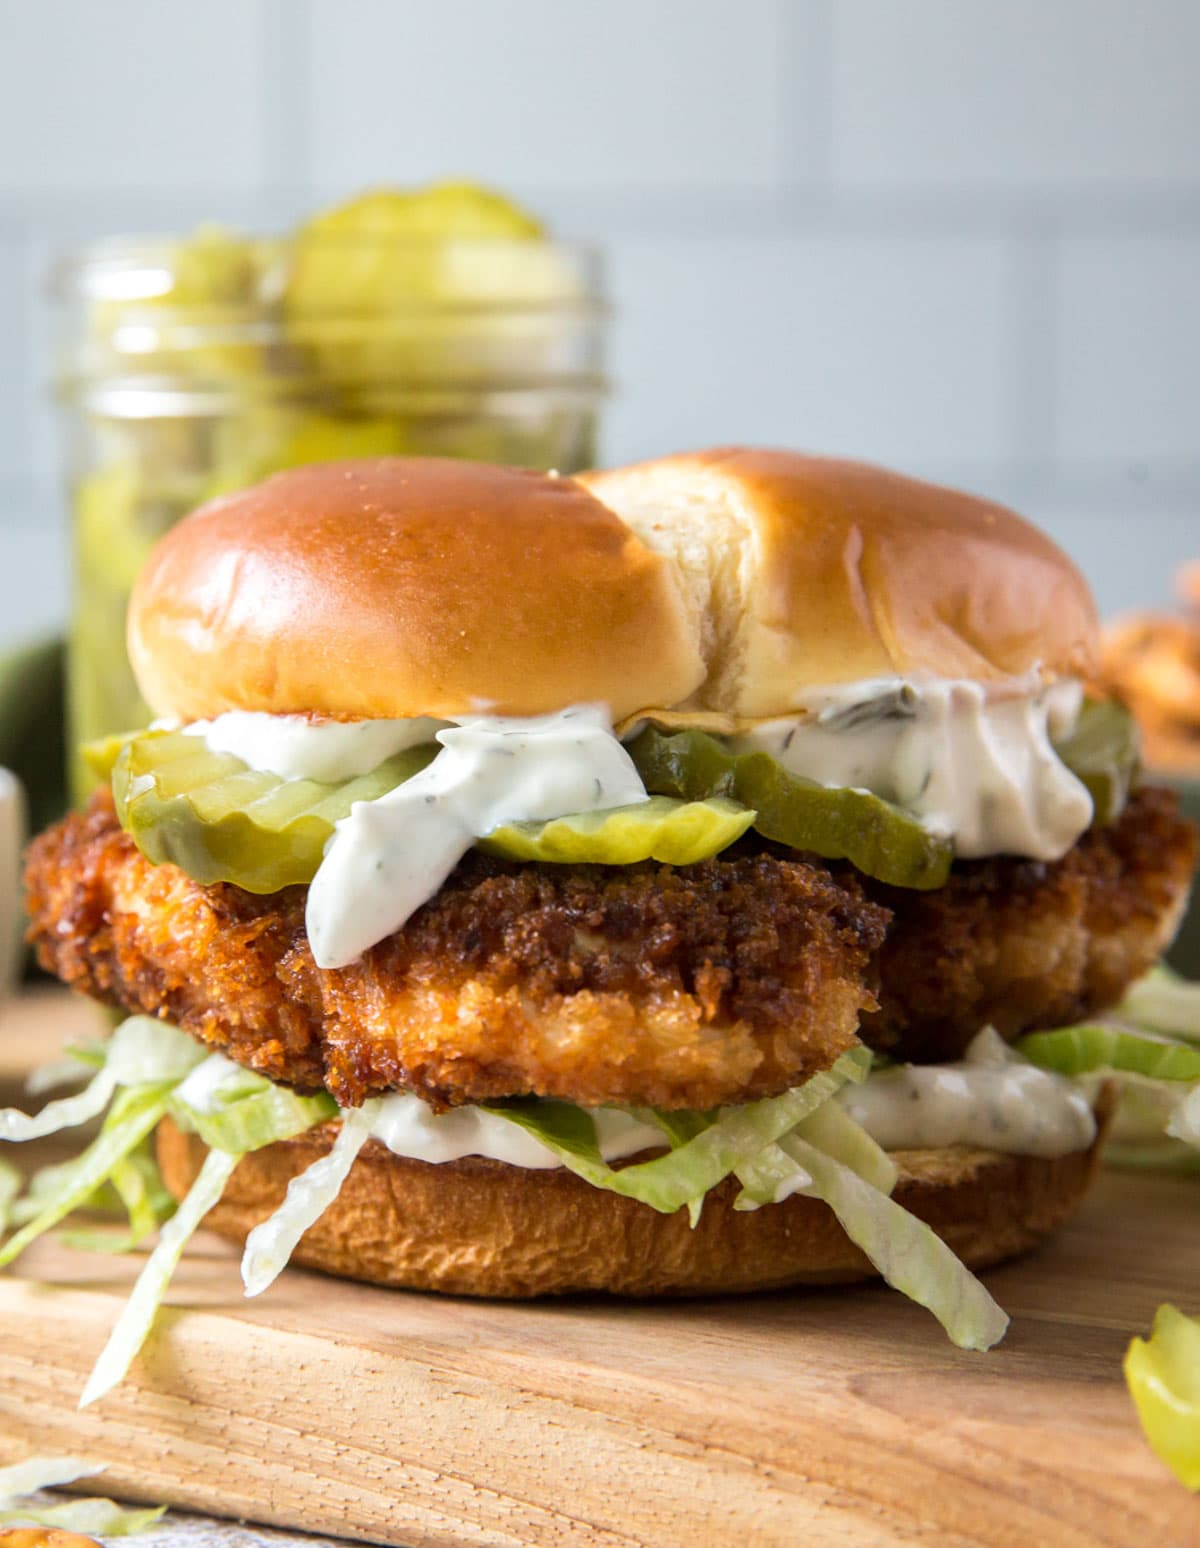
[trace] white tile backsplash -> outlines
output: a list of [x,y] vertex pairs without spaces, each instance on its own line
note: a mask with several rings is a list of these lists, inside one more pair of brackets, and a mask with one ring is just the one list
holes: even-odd
[[1178,603],[1175,581],[1181,557],[1200,555],[1200,501],[1189,507],[1161,509],[1149,514],[1141,511],[1096,511],[1085,506],[1061,505],[1051,499],[1029,513],[1075,560],[1093,587],[1102,616],[1107,618],[1134,608],[1169,606]]
[[1196,0],[654,0],[242,0],[0,0],[0,625],[27,624],[65,607],[57,438],[47,394],[51,334],[40,294],[50,254],[107,231],[186,229],[205,217],[268,230],[372,181],[420,181],[454,172],[492,181],[613,251],[615,387],[606,440],[612,458],[731,438],[797,444],[871,457],[1007,498],[1066,537],[1111,607],[1164,593],[1175,562],[1200,550],[1200,10]]
[[53,511],[43,511],[41,520],[35,518],[24,498],[0,490],[0,652],[25,640],[61,629],[68,614],[68,594],[66,525]]
[[21,241],[0,231],[0,482],[7,470],[21,469],[26,457],[30,411],[28,340],[29,313],[25,274],[25,249]]
[[795,171],[796,148],[786,137],[788,81],[782,56],[784,0],[604,0],[509,0],[496,5],[467,0],[396,4],[391,0],[311,0],[313,174],[320,187],[336,191],[379,180],[424,180],[432,175],[469,174],[510,187],[611,190],[776,187]]
[[0,58],[4,70],[0,97],[0,195],[95,194],[109,190],[250,189],[259,186],[263,171],[263,129],[259,83],[265,45],[259,0],[198,0],[182,4],[151,0],[0,0]]
[[1057,454],[1069,460],[1200,463],[1200,232],[1190,236],[1130,236],[1066,238],[1057,246],[1054,396]]
[[1020,193],[1060,189],[1182,186],[1196,192],[1200,176],[1200,91],[1200,6],[1193,0],[853,0],[833,0],[833,166],[837,183],[857,187],[999,189]]
[[619,392],[611,414],[610,453],[616,460],[705,443],[740,440],[798,446],[889,461],[914,469],[955,462],[998,462],[1013,454],[1011,397],[1015,368],[1010,255],[1002,241],[817,236],[786,239],[649,240],[619,243],[614,250],[614,288],[620,313],[615,364]]

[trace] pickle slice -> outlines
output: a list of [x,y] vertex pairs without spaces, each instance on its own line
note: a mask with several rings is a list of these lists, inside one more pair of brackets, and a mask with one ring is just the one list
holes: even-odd
[[[179,732],[153,731],[91,744],[87,753],[95,769],[110,765],[117,815],[143,854],[154,863],[174,862],[200,883],[231,882],[258,894],[312,881],[336,822],[348,815],[353,802],[378,799],[427,765],[439,750],[433,743],[398,754],[367,774],[335,785],[253,771],[233,755],[210,752],[201,738]],[[626,864],[652,859],[679,866],[711,857],[736,840],[754,820],[755,812],[724,798],[686,802],[660,796],[643,803],[593,813],[568,815],[548,822],[507,823],[480,843],[490,853],[517,860],[562,863]]]
[[673,865],[688,865],[711,857],[732,844],[753,823],[755,812],[736,802],[721,797],[685,802],[656,795],[646,802],[541,822],[523,822],[504,825],[480,841],[479,847],[490,853],[516,860],[574,864],[630,864],[650,859]]
[[1094,822],[1102,825],[1114,821],[1123,809],[1139,766],[1136,728],[1132,716],[1116,701],[1087,700],[1070,736],[1055,744],[1055,751],[1064,763],[1088,789],[1094,804]]
[[99,349],[112,355],[114,366],[134,354],[138,370],[243,377],[263,368],[263,350],[254,340],[254,324],[269,253],[253,240],[237,235],[215,223],[205,223],[157,254],[157,261],[148,275],[148,293],[99,300],[91,309],[90,328]]
[[952,841],[929,832],[915,818],[873,794],[847,788],[830,789],[786,771],[766,752],[734,754],[708,733],[691,731],[667,734],[650,725],[627,746],[648,791],[693,801],[724,795],[756,810],[755,828],[766,837],[828,859],[846,859],[865,874],[889,884],[920,890],[933,890],[946,883],[953,857]]
[[312,881],[336,822],[348,815],[354,802],[376,800],[425,767],[439,751],[434,743],[400,752],[369,773],[337,784],[282,779],[274,774],[253,771],[233,755],[209,752],[201,738],[177,732],[146,732],[124,743],[112,769],[113,793],[119,820],[151,863],[173,862],[199,883],[231,882],[253,893],[270,894],[290,885]]
[[336,417],[322,412],[268,403],[248,403],[239,415],[216,426],[213,437],[213,472],[203,494],[208,500],[258,482],[276,472],[312,463],[404,454],[412,450],[412,436],[400,419]]
[[79,759],[88,773],[97,784],[110,782],[115,765],[126,744],[138,736],[150,734],[143,732],[131,731],[106,736],[83,743],[78,750]]
[[513,308],[570,299],[574,285],[547,243],[538,220],[493,191],[467,183],[447,182],[411,190],[378,188],[312,218],[296,235],[282,301],[288,341],[314,363],[325,380],[346,385],[459,381],[474,372],[517,374],[511,357],[529,320],[496,315],[505,304]]

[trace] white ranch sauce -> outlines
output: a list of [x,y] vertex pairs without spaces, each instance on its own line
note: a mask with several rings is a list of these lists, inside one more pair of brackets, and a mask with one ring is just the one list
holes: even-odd
[[256,771],[272,773],[286,780],[307,779],[325,783],[338,782],[366,774],[397,753],[430,742],[449,722],[425,717],[351,722],[311,721],[301,716],[231,711],[208,721],[195,722],[183,728],[185,734],[202,736],[209,751],[236,756]]
[[901,1065],[873,1072],[861,1085],[843,1088],[836,1097],[847,1111],[886,1150],[964,1145],[1050,1159],[1088,1148],[1097,1131],[1091,1105],[1082,1086],[1065,1077],[1037,1068],[1012,1053],[990,1027],[976,1036],[961,1062],[925,1066]]
[[[236,711],[183,728],[212,750],[234,754],[256,770],[329,782],[364,774],[402,749],[436,740],[443,749],[425,770],[377,801],[357,803],[338,827],[309,890],[306,929],[319,967],[340,968],[398,928],[438,890],[472,842],[508,821],[538,821],[642,801],[647,793],[603,706],[585,705],[530,719],[480,716],[449,722],[423,718],[342,723]],[[741,750],[766,750],[788,769],[827,786],[866,789],[913,813],[931,830],[953,839],[956,855],[966,858],[1005,853],[1052,861],[1066,853],[1092,820],[1091,796],[1053,751],[1052,738],[1068,732],[1078,716],[1083,689],[1073,680],[1042,686],[1033,674],[996,691],[968,681],[880,679],[811,692],[799,715],[763,723],[733,740]]]
[[198,1113],[209,1114],[218,1111],[222,1105],[222,1097],[239,1085],[256,1078],[235,1062],[217,1052],[210,1055],[189,1072],[175,1090],[176,1098]]
[[[439,1164],[478,1155],[526,1169],[550,1169],[562,1166],[558,1156],[532,1134],[507,1119],[479,1107],[464,1106],[437,1113],[418,1096],[408,1093],[394,1093],[383,1099],[379,1118],[371,1133],[398,1156]],[[617,1109],[591,1109],[602,1157],[609,1162],[645,1150],[663,1150],[668,1142],[661,1130]]]
[[[844,1087],[836,1098],[885,1150],[963,1146],[1051,1158],[1087,1149],[1095,1136],[1095,1121],[1084,1085],[1036,1068],[1009,1052],[995,1032],[987,1029],[976,1038],[960,1063],[932,1066],[899,1066],[875,1072],[861,1085]],[[476,1155],[524,1169],[552,1169],[562,1165],[553,1151],[525,1129],[484,1108],[467,1105],[439,1113],[416,1094],[396,1092],[383,1096],[371,1134],[399,1156],[439,1165]],[[668,1141],[659,1129],[618,1108],[588,1109],[595,1123],[600,1153],[609,1163],[644,1150],[665,1150]],[[247,1079],[246,1071],[223,1055],[213,1054],[196,1067],[177,1088],[176,1097],[200,1114],[219,1110],[222,1096]]]
[[870,791],[916,815],[929,830],[953,839],[956,855],[966,859],[1008,853],[1049,861],[1063,857],[1089,825],[1093,809],[1090,794],[1055,754],[1051,741],[1070,732],[1082,704],[1082,685],[1069,679],[1042,687],[1032,675],[1001,693],[967,680],[937,680],[921,683],[893,677],[844,685],[807,693],[800,716],[764,722],[735,740],[740,749],[767,751],[788,770],[831,788],[848,787]]
[[631,758],[614,735],[604,707],[584,705],[533,719],[479,717],[436,733],[442,750],[427,768],[378,800],[356,803],[337,827],[307,894],[306,929],[314,959],[320,968],[344,967],[377,942],[397,931],[440,887],[476,839],[509,822],[549,820],[570,813],[595,811],[645,801],[648,796]]

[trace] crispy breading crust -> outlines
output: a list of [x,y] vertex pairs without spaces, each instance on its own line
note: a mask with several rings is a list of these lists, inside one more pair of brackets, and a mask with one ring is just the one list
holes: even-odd
[[1104,1009],[1157,958],[1183,909],[1196,856],[1196,834],[1166,790],[1138,790],[1117,824],[1092,830],[1057,864],[1001,858],[957,865],[947,886],[931,894],[894,889],[751,840],[700,866],[603,868],[506,864],[474,853],[405,929],[344,970],[316,970],[303,931],[304,888],[260,899],[231,886],[201,888],[173,866],[151,867],[119,828],[106,797],[45,833],[31,849],[27,875],[31,932],[41,964],[73,986],[111,1004],[161,1015],[271,1078],[314,1090],[324,1083],[345,1106],[383,1089],[411,1088],[438,1105],[530,1092],[581,1101],[705,1107],[768,1095],[808,1078],[852,1044],[860,1010],[863,1040],[907,1059],[951,1059],[990,1021],[1008,1037]]
[[531,1092],[591,1104],[610,1102],[701,1108],[768,1095],[801,1083],[854,1044],[859,1013],[875,1003],[869,986],[888,915],[863,899],[857,884],[797,858],[748,851],[683,868],[650,864],[616,868],[513,864],[472,853],[406,927],[342,970],[317,970],[305,939],[303,887],[263,899],[231,886],[200,887],[173,865],[150,866],[118,826],[109,798],[99,795],[85,814],[70,816],[34,843],[27,870],[30,935],[42,965],[73,986],[110,1004],[167,1018],[269,1078],[309,1089],[325,1086],[345,1106],[385,1089],[412,1089],[437,1105]]
[[1118,822],[1090,829],[1061,861],[1052,863],[1006,858],[956,865],[945,888],[922,894],[863,880],[864,891],[894,915],[880,959],[880,1009],[863,1017],[862,1037],[873,1046],[921,1061],[957,1058],[976,1029],[990,1023],[1009,1039],[1032,1028],[1065,1025],[1114,1005],[1129,984],[1155,962],[1172,939],[1185,906],[1197,859],[1197,829],[1179,816],[1176,795],[1163,788],[1144,786],[1134,792]]

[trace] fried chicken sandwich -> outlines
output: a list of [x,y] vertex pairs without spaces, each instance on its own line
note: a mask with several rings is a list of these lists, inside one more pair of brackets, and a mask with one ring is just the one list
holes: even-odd
[[245,1245],[244,1282],[257,1292],[289,1261],[385,1285],[507,1298],[576,1291],[672,1296],[884,1277],[936,1313],[959,1344],[986,1348],[1006,1319],[970,1271],[1031,1247],[1071,1214],[1093,1172],[1105,1094],[1060,1030],[1110,1007],[1157,958],[1180,917],[1195,860],[1194,836],[1164,791],[1137,786],[1128,717],[1088,692],[1097,663],[1097,618],[1083,578],[1050,541],[1004,508],[860,464],[735,448],[573,478],[449,461],[394,459],[305,467],[203,507],[163,539],[135,587],[128,649],[154,725],[91,750],[103,788],[32,846],[27,877],[32,940],[42,965],[77,990],[127,1013],[87,1090],[0,1131],[15,1139],[112,1104],[93,1184],[156,1129],[161,1175],[178,1201],[88,1395],[120,1376],[185,1239],[200,1220]]

